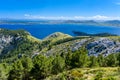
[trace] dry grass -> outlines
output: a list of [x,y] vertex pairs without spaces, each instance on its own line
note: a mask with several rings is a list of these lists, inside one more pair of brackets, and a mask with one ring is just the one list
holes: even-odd
[[[64,75],[64,79],[68,78],[65,76],[70,76],[68,77],[72,79],[70,80],[96,80],[94,79],[98,77],[101,79],[99,80],[116,80],[120,80],[120,70],[119,72],[118,67],[101,67],[99,68],[78,68],[67,71],[64,72],[57,75],[51,76],[45,79],[46,80],[61,80],[61,76],[62,78]],[[96,79],[97,80],[98,80],[100,79]]]

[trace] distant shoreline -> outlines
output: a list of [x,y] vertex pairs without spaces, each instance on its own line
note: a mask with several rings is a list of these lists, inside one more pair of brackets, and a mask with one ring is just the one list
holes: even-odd
[[34,24],[20,24],[14,23],[16,24],[0,24],[0,25],[4,25],[2,26],[7,25],[76,25],[80,26],[78,25],[82,26],[81,25],[85,26],[89,26],[92,27],[90,26],[95,27],[99,27],[99,26],[103,27],[107,27],[120,28],[120,26],[115,26],[103,25],[98,25],[86,24],[73,23],[46,23]]
[[28,20],[24,21],[26,20],[21,21],[23,20],[4,20],[2,21],[1,19],[0,24],[1,25],[63,25],[67,24],[68,26],[68,24],[73,25],[84,25],[93,26],[97,26],[112,27],[120,27],[120,21],[119,20],[115,20],[101,21],[87,20],[45,20],[41,21],[43,20],[39,21],[33,21],[29,20],[31,21]]

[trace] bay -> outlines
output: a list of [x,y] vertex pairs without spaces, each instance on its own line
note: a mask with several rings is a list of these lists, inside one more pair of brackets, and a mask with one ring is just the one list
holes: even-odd
[[116,27],[102,26],[85,25],[71,24],[44,24],[34,25],[36,24],[32,25],[17,25],[3,24],[5,25],[0,25],[0,28],[2,28],[14,30],[23,29],[31,33],[31,35],[40,39],[42,39],[51,34],[55,32],[60,32],[74,36],[73,32],[71,31],[77,31],[93,34],[98,33],[102,33],[105,32],[115,34],[120,35],[120,27]]

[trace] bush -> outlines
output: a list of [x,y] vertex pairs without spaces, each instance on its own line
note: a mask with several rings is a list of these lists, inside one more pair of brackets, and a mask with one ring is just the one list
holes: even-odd
[[83,77],[83,73],[82,72],[77,70],[73,70],[72,72],[71,70],[71,76],[80,78]]
[[116,80],[116,78],[112,77],[108,77],[106,78],[101,79],[103,80]]
[[63,73],[59,79],[62,80],[66,80],[66,75],[64,74]]
[[120,67],[118,67],[118,71],[120,74]]
[[95,80],[101,80],[103,76],[103,73],[102,72],[98,72],[94,79]]
[[57,74],[63,71],[65,67],[65,60],[61,57],[57,55],[52,62],[52,74]]

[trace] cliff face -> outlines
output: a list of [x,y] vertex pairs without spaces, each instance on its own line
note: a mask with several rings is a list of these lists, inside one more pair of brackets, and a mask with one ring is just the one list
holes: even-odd
[[[29,52],[30,49],[32,54],[32,49],[35,47],[34,45],[39,43],[40,41],[40,40],[35,38],[32,36],[27,32],[23,30],[12,30],[0,29],[0,57],[6,56],[7,54],[7,56],[12,55],[13,56],[17,54],[17,55],[20,54],[26,54],[23,52]],[[31,47],[32,45],[33,47],[33,48]]]
[[1,33],[0,36],[0,55],[7,53],[15,48],[20,41],[22,41],[23,38],[20,36],[15,36],[17,37],[10,35],[5,35]]
[[102,54],[106,56],[111,53],[116,53],[120,52],[120,42],[116,41],[106,38],[100,38],[97,40],[92,41],[94,42],[90,42],[89,45],[88,43],[86,47],[89,53],[87,54],[92,55],[92,54],[96,56],[99,54]]

